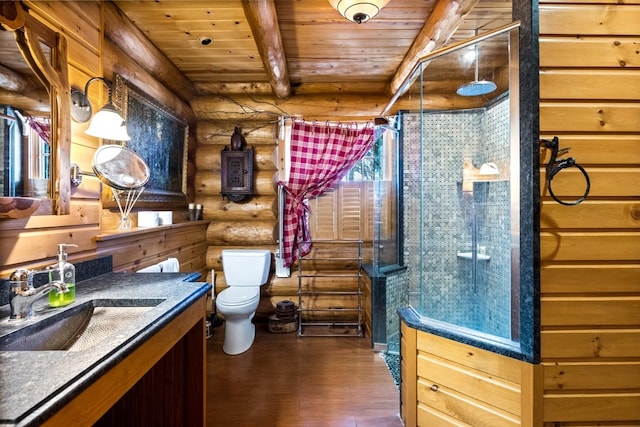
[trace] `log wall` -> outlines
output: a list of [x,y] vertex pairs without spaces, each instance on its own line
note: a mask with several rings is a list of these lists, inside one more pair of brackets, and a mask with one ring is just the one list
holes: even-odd
[[[285,114],[277,105],[285,101],[275,99],[272,95],[263,93],[264,88],[256,87],[250,95],[245,94],[251,89],[241,88],[243,93],[230,93],[223,96],[202,95],[194,98],[192,104],[198,120],[195,183],[196,202],[204,205],[204,218],[211,221],[206,233],[208,245],[206,256],[207,269],[215,271],[215,292],[219,292],[228,287],[222,269],[222,250],[247,248],[268,249],[274,254],[278,244],[278,210],[277,189],[278,173],[281,163],[278,153],[278,114]],[[241,127],[247,146],[254,147],[254,195],[246,202],[237,203],[224,199],[221,195],[221,150],[230,144],[230,138],[235,127]],[[347,292],[357,291],[358,282],[353,273],[358,264],[328,261],[317,265],[305,263],[305,275],[312,274],[322,276],[351,274],[351,278],[319,277],[303,279],[303,288]],[[272,258],[272,273],[266,285],[261,288],[261,302],[255,317],[263,320],[273,312],[278,301],[291,300],[298,304],[298,263],[291,265],[291,277],[275,277],[275,260]],[[306,97],[293,97],[287,104],[296,116],[313,118],[326,117],[336,120],[350,118],[354,115],[362,120],[370,113],[359,108],[336,112],[332,101],[308,103]],[[306,308],[357,307],[357,300],[352,295],[309,297]],[[307,257],[337,258],[344,250],[344,243],[334,245],[322,241],[322,249],[316,249]],[[330,320],[340,320],[345,313],[333,312],[324,312],[330,314]],[[312,240],[318,241],[312,230]],[[357,241],[352,246],[357,248]]]
[[[321,321],[325,322],[340,321],[353,323],[358,313],[353,310],[358,308],[358,287],[365,288],[362,279],[357,276],[359,266],[358,259],[358,243],[351,241],[330,241],[314,240],[311,252],[303,258],[300,269],[300,261],[294,262],[291,267],[291,277],[285,278],[274,278],[267,289],[273,302],[284,300],[294,301],[298,305],[300,301],[297,294],[299,285],[303,293],[301,308],[308,310],[301,313],[303,320],[308,321]],[[342,311],[314,311],[317,310],[329,310],[334,308],[346,309]],[[300,281],[298,275],[300,271],[303,276]],[[316,295],[306,295],[307,291]],[[365,298],[361,295],[361,301]],[[365,326],[365,330],[371,329]]]
[[[640,1],[555,2],[542,0],[540,5],[540,133],[542,138],[559,137],[561,147],[571,147],[569,154],[588,171],[591,179],[591,191],[587,200],[576,206],[563,206],[550,199],[542,169],[541,244],[541,356],[544,386],[544,426],[575,425],[585,426],[608,425],[637,425],[640,420],[640,203],[637,198],[640,193],[640,57]],[[575,168],[554,177],[553,192],[563,198],[573,201],[585,191],[584,179]],[[543,163],[549,162],[547,152]]]
[[[205,249],[206,266],[209,271],[207,278],[213,280],[216,294],[227,287],[222,268],[222,249],[267,249],[273,254],[276,250],[278,238],[277,169],[275,155],[277,144],[277,120],[252,120],[248,117],[243,120],[212,120],[198,116],[196,157],[195,166],[195,202],[204,205],[203,217],[210,222],[205,234],[207,245]],[[246,147],[254,147],[254,195],[245,201],[237,203],[221,197],[221,151],[230,144],[230,139],[235,127],[240,127],[246,143]],[[257,318],[264,318],[273,313],[275,304],[270,303],[266,286],[261,287],[262,297],[257,313]],[[275,262],[272,256],[271,272],[275,271]],[[211,269],[215,277],[211,279]],[[272,273],[269,280],[274,280]]]
[[372,348],[375,345],[373,331],[373,319],[374,313],[372,312],[373,302],[373,285],[372,280],[367,274],[363,274],[361,283],[363,311],[362,312],[362,324],[365,337],[371,337]]

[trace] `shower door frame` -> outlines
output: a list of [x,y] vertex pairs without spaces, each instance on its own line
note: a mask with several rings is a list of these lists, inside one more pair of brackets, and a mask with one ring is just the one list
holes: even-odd
[[511,199],[511,268],[512,306],[517,306],[512,311],[512,341],[438,321],[415,313],[423,324],[423,328],[437,334],[526,361],[536,363],[539,359],[539,173],[539,160],[536,156],[539,109],[537,103],[538,81],[529,75],[536,67],[538,59],[538,49],[531,42],[537,33],[537,27],[528,28],[523,32],[520,27],[520,20],[497,29],[433,52],[423,57],[410,76],[384,110],[387,111],[418,77],[414,73],[420,71],[423,63],[502,33],[510,32],[511,58],[516,58],[510,67],[510,97],[511,181],[510,191]]

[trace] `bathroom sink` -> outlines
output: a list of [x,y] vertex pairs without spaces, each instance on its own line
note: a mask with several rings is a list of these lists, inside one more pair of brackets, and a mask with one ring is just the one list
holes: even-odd
[[56,314],[25,326],[0,337],[0,351],[47,351],[58,350],[79,351],[90,348],[117,332],[122,327],[134,320],[164,301],[163,299],[124,299],[120,300],[93,300],[73,306]]

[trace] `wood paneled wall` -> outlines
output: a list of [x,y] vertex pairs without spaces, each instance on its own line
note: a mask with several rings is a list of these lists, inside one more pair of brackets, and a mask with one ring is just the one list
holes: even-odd
[[[70,248],[70,258],[71,262],[95,257],[96,242],[93,237],[100,233],[100,216],[101,211],[99,182],[95,179],[85,179],[81,186],[72,190],[70,215],[59,216],[51,215],[30,217],[25,219],[0,221],[0,240],[2,247],[0,254],[0,277],[7,278],[11,271],[19,267],[33,267],[54,262],[58,243],[74,243],[79,248]],[[31,14],[48,26],[64,35],[67,42],[69,81],[72,87],[83,88],[88,78],[103,73],[100,58],[102,40],[100,2],[53,2],[25,1]],[[71,121],[71,162],[79,164],[84,171],[91,170],[91,159],[99,141],[84,134],[88,123],[81,124]],[[100,103],[102,95],[97,84],[90,93],[92,104]]]
[[[471,371],[464,358],[450,357],[464,348],[464,344],[444,340],[403,327],[402,343],[403,351],[402,417],[411,425],[459,425],[459,419],[471,425],[526,425],[551,427],[566,426],[637,426],[640,421],[640,201],[640,102],[640,25],[640,1],[597,0],[588,2],[541,0],[539,8],[540,40],[540,137],[546,140],[558,135],[561,148],[570,147],[569,155],[585,168],[592,180],[588,199],[577,206],[565,206],[553,201],[546,186],[544,168],[549,160],[549,150],[541,150],[541,363],[537,368],[530,365],[519,386],[522,396],[519,419],[501,416],[504,406],[488,415],[481,408],[487,406],[482,396],[506,397],[500,390],[484,390],[483,378],[490,370]],[[585,180],[576,168],[570,168],[553,177],[553,192],[564,201],[577,200],[585,191]],[[431,392],[432,374],[453,385],[445,393]],[[502,357],[487,354],[486,366],[500,366]],[[478,354],[478,349],[469,349],[469,359]],[[501,384],[504,377],[496,372]]]
[[482,426],[491,427],[540,426],[540,420],[533,409],[536,402],[534,381],[539,367],[534,365],[420,331],[409,328],[403,322],[401,326],[402,340],[402,358],[401,367],[403,378],[415,378],[415,381],[404,381],[401,386],[402,403],[401,414],[406,425],[419,426]]
[[127,272],[132,273],[151,265],[164,261],[171,256],[177,258],[182,272],[199,272],[204,279],[208,273],[205,260],[206,248],[205,232],[208,225],[208,221],[198,221],[196,222],[186,222],[170,225],[139,230],[105,234],[96,236],[98,243],[97,255],[113,255],[113,272]]
[[[576,206],[563,206],[551,200],[542,169],[541,246],[542,269],[541,274],[541,357],[544,380],[544,426],[575,425],[585,426],[608,425],[637,425],[640,420],[640,200],[640,54],[640,1],[557,2],[541,0],[540,5],[540,134],[546,140],[558,135],[561,148],[570,147],[569,155],[586,169],[591,179],[591,191],[587,200]],[[565,200],[575,200],[584,192],[585,182],[578,170],[574,168],[562,172],[553,179],[553,192]],[[548,162],[548,153],[544,153],[544,163]]]
[[[149,238],[145,234],[133,237],[129,234],[117,234],[99,245],[96,238],[115,225],[112,212],[102,210],[100,181],[86,176],[81,185],[72,189],[70,215],[58,216],[53,215],[35,216],[24,219],[0,221],[0,278],[7,278],[12,271],[20,267],[33,268],[49,264],[55,260],[58,243],[72,243],[79,246],[69,250],[69,261],[75,262],[94,258],[99,255],[113,254],[115,271],[132,271],[173,256],[179,259],[182,271],[197,271],[206,276],[204,230],[183,240],[184,230],[174,227],[157,231],[160,237]],[[195,152],[195,122],[193,112],[180,98],[166,88],[104,35],[105,21],[105,8],[114,6],[100,1],[80,1],[48,2],[28,0],[24,2],[36,18],[66,37],[68,49],[69,80],[72,87],[82,89],[89,78],[102,75],[111,80],[116,72],[122,74],[159,101],[185,118],[193,131],[190,140],[191,153]],[[70,155],[71,163],[77,163],[83,171],[90,171],[93,154],[99,145],[99,140],[84,134],[88,124],[71,121],[72,144]],[[106,89],[101,84],[92,84],[89,89],[89,96],[95,111],[106,102]],[[174,222],[184,217],[184,212],[174,212]],[[193,174],[193,157],[189,158],[188,173]],[[136,250],[122,250],[132,245],[136,246]],[[192,190],[193,176],[188,182]]]

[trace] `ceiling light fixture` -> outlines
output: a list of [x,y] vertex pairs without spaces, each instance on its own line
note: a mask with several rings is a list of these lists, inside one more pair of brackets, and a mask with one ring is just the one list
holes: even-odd
[[338,11],[344,17],[351,21],[359,24],[364,23],[376,16],[379,12],[390,0],[328,0],[332,7]]
[[[71,112],[72,118],[76,121],[82,123],[86,122],[91,118],[91,122],[85,132],[89,135],[105,139],[116,141],[129,141],[130,139],[126,127],[126,122],[113,105],[111,93],[111,82],[101,77],[93,77],[87,81],[84,91],[72,89],[71,94],[72,101]],[[97,80],[103,81],[108,90],[108,102],[92,117],[92,108],[88,96],[88,89],[90,84]]]

